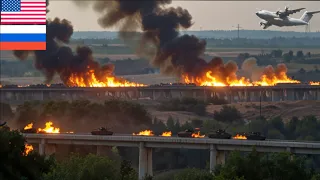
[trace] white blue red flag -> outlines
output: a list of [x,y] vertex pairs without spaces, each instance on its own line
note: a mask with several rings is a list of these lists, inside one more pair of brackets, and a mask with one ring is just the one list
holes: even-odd
[[1,24],[0,33],[1,37],[0,46],[0,50],[46,50],[46,0],[1,0]]

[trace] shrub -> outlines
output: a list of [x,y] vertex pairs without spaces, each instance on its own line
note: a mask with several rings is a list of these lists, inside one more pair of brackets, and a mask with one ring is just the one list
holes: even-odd
[[220,111],[214,111],[214,119],[218,121],[230,122],[237,121],[241,120],[242,119],[242,115],[241,114],[234,106],[230,106],[224,105]]

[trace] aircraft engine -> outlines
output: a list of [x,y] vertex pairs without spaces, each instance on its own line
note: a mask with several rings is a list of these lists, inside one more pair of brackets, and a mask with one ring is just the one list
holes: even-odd
[[262,21],[258,24],[260,24],[260,28],[261,27],[264,29],[268,28],[270,25],[269,26],[268,22]]

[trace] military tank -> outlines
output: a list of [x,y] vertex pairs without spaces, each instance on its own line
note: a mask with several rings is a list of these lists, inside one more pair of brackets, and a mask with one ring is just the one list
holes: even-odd
[[223,129],[219,129],[217,130],[215,131],[217,132],[208,133],[208,137],[210,138],[217,139],[231,139],[232,135],[228,133]]
[[194,130],[190,129],[186,129],[185,131],[178,132],[178,137],[190,137],[191,139],[193,132],[194,134]]
[[90,133],[93,135],[113,135],[113,132],[112,131],[108,131],[107,128],[103,127],[100,128],[96,130],[94,130]]
[[4,123],[0,123],[0,127],[2,127],[6,125],[6,122],[2,122]]
[[33,128],[29,129],[21,129],[21,131],[19,132],[26,133],[37,133],[37,129]]
[[264,136],[260,134],[262,133],[258,132],[251,132],[249,133],[245,133],[245,135],[248,141],[249,140],[264,140],[267,138]]

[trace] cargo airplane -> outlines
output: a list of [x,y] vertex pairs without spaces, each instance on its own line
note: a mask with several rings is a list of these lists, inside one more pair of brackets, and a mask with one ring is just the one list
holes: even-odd
[[263,20],[260,22],[260,26],[262,26],[264,30],[273,25],[280,27],[287,26],[296,26],[309,25],[309,22],[315,13],[320,13],[320,11],[309,12],[307,11],[302,15],[300,19],[294,18],[289,17],[289,15],[299,12],[306,8],[302,8],[291,10],[287,7],[286,6],[284,11],[281,11],[273,12],[265,10],[259,10],[256,14],[256,15]]

